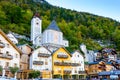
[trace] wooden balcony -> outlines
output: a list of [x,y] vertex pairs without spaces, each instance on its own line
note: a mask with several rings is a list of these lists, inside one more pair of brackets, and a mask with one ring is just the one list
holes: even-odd
[[57,57],[60,58],[68,58],[68,55],[58,54]]
[[70,70],[64,70],[64,74],[71,74],[72,71]]
[[50,57],[50,54],[43,53],[39,53],[38,56],[39,57]]
[[79,74],[86,74],[86,72],[84,71],[78,71]]
[[71,66],[80,66],[80,63],[71,63]]
[[33,61],[33,64],[36,65],[43,65],[43,61]]
[[2,53],[0,51],[0,58],[12,60],[10,59],[13,59],[13,56],[8,54]]
[[80,64],[79,63],[75,63],[65,62],[54,62],[54,65],[61,66],[80,66]]

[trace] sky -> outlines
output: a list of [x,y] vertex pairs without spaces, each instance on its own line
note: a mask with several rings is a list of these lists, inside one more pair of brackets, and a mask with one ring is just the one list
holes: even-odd
[[81,12],[87,12],[101,16],[107,17],[111,18],[120,22],[120,0],[46,0],[46,1],[55,6],[63,7],[64,8],[74,10]]

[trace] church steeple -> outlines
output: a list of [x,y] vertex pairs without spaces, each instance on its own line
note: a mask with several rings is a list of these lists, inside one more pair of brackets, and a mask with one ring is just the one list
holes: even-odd
[[38,12],[36,12],[33,16],[32,20],[31,21],[31,40],[34,46],[35,45],[40,46],[41,42],[39,41],[41,41],[42,27],[42,19],[41,21],[40,16]]

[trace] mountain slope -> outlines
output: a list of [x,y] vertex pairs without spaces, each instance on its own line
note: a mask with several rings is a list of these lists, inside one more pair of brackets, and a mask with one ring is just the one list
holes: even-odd
[[79,12],[72,10],[59,7],[58,7],[51,5],[44,0],[39,0],[43,2],[34,2],[31,0],[4,0],[0,0],[0,28],[1,28],[7,33],[9,30],[23,35],[30,36],[30,21],[33,15],[36,11],[41,15],[42,21],[42,26],[43,30],[48,26],[53,19],[55,19],[56,20],[58,25],[63,32],[66,39],[68,39],[70,43],[70,47],[68,48],[71,52],[72,51],[75,49],[79,49],[79,44],[83,43],[86,44],[88,49],[92,49],[93,50],[102,48],[96,41],[96,40],[100,40],[105,44],[109,43],[113,45],[107,45],[107,47],[113,47],[117,49],[120,49],[120,33],[119,27],[120,29],[120,23],[112,19],[96,15],[88,13],[83,12]]

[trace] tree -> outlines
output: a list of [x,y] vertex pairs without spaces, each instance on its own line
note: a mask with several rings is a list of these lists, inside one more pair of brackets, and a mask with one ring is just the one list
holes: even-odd
[[1,73],[3,69],[1,65],[0,67],[0,71]]
[[20,69],[17,67],[10,67],[10,69],[9,67],[10,71],[14,76],[15,77],[16,77],[15,73]]
[[35,70],[29,73],[29,78],[36,78],[40,76],[40,71],[35,71]]

